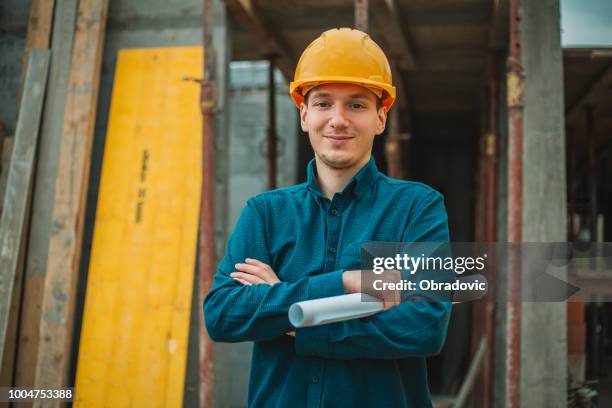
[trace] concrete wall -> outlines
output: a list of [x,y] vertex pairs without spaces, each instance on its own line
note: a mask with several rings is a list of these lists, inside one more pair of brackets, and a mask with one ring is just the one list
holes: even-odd
[[[522,2],[522,49],[526,78],[525,88],[524,129],[523,242],[562,242],[566,240],[567,226],[566,169],[563,82],[563,66],[560,34],[560,0],[533,0]],[[524,302],[522,306],[521,345],[521,407],[557,407],[566,405],[567,363],[567,305],[563,302],[550,303],[540,302],[536,303]],[[523,281],[527,281],[529,274],[523,270]]]
[[[524,113],[523,192],[523,242],[562,242],[566,240],[566,213],[565,150],[562,61],[560,38],[559,0],[523,1],[521,11],[522,53],[525,75]],[[520,387],[521,407],[557,407],[566,405],[567,351],[566,346],[566,303],[522,302],[521,320],[521,382]],[[503,406],[506,392],[505,385],[506,312],[507,268],[502,268],[497,280],[498,297],[495,336],[495,365],[494,406]],[[502,72],[500,83],[502,91],[500,108],[500,144],[498,198],[498,241],[503,242],[507,241],[508,198],[507,194],[508,170],[507,112],[504,92],[506,82]]]
[[[267,170],[267,160],[264,153],[268,125],[267,121],[268,92],[267,88],[268,62],[233,62],[231,66],[230,76],[231,108],[230,141],[230,158],[229,201],[230,205],[229,226],[233,226],[244,204],[249,197],[268,189]],[[278,136],[281,140],[279,149],[277,181],[278,187],[293,185],[296,181],[297,125],[298,111],[288,95],[287,86],[277,70],[275,74],[277,111],[276,127]]]
[[[228,230],[231,231],[247,199],[252,196],[267,190],[267,159],[262,153],[262,143],[266,140],[267,120],[268,92],[267,88],[268,66],[267,62],[237,62],[231,64],[230,75],[230,96],[229,159]],[[246,407],[252,343],[224,344],[214,344],[215,362],[215,404],[219,407]],[[279,187],[296,184],[297,136],[297,110],[288,96],[286,85],[279,72],[276,72],[276,82],[277,132],[283,148],[279,150],[277,181]]]

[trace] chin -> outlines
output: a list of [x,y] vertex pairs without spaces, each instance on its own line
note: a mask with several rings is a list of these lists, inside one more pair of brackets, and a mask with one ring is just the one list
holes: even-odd
[[326,154],[324,153],[320,155],[321,160],[326,164],[331,167],[337,169],[341,169],[353,166],[356,162],[356,158],[351,155],[343,154],[338,154],[337,152],[333,152],[330,154]]

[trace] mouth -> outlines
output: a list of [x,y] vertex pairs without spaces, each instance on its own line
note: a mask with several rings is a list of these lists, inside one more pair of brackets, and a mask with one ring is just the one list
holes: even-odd
[[353,138],[352,136],[344,135],[324,135],[324,137],[335,141],[339,141],[348,140]]
[[349,141],[355,137],[353,137],[346,135],[324,135],[324,138],[328,141],[327,144],[333,148],[336,149],[342,149],[348,146],[349,146]]

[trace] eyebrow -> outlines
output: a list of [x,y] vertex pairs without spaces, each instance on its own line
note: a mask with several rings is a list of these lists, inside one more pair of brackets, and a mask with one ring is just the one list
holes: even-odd
[[[349,98],[358,99],[362,99],[369,100],[369,99],[366,94],[360,93],[356,93],[358,94],[353,94],[349,95]],[[314,98],[321,97],[330,97],[332,93],[321,92],[317,92],[319,93],[315,93],[311,96]]]

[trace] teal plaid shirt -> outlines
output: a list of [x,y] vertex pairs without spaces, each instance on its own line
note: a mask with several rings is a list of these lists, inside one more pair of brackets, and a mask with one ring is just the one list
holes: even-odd
[[[307,183],[259,194],[248,201],[227,244],[226,253],[215,276],[213,286],[204,302],[205,321],[209,336],[215,341],[226,342],[254,341],[248,399],[250,407],[423,407],[432,406],[427,381],[426,357],[439,353],[445,340],[451,307],[449,302],[403,302],[398,306],[369,317],[296,330],[295,338],[285,334],[293,329],[288,319],[288,309],[295,302],[344,294],[342,276],[343,270],[360,269],[360,246],[362,242],[449,242],[447,217],[442,195],[424,184],[392,179],[379,172],[372,158],[355,176],[341,193],[336,193],[331,200],[324,197],[318,186],[314,160],[309,163]],[[236,263],[244,262],[247,257],[257,259],[271,266],[282,282],[271,286],[267,284],[244,286],[230,277]]]

